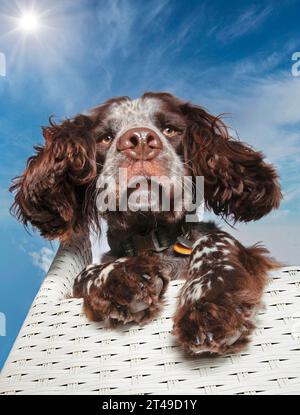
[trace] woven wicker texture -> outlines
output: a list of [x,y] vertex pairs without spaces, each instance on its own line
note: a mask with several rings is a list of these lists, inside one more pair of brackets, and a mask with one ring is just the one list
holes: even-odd
[[101,324],[88,322],[82,312],[82,300],[68,298],[72,288],[73,279],[84,266],[92,261],[88,240],[80,240],[67,247],[60,249],[33,304],[2,372],[0,380],[0,394],[296,394],[300,393],[300,267],[287,267],[270,275],[271,280],[264,297],[266,309],[258,315],[258,327],[248,348],[242,354],[219,357],[192,358],[185,355],[176,343],[176,339],[170,334],[177,295],[181,281],[173,282],[168,290],[164,311],[160,318],[145,326],[125,326],[115,329],[104,328]]

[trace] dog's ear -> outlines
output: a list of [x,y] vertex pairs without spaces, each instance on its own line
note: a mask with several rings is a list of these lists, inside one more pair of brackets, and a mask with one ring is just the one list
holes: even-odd
[[29,158],[26,169],[22,176],[15,178],[10,190],[15,193],[15,200],[11,210],[14,215],[26,225],[30,222],[33,226],[38,228],[42,235],[50,239],[60,238],[63,242],[70,239],[74,233],[78,233],[88,225],[89,218],[84,211],[84,204],[87,188],[96,177],[96,144],[91,132],[92,122],[88,116],[80,115],[71,120],[66,120],[58,126],[50,121],[50,126],[43,128],[43,134],[45,141],[45,146],[35,148],[37,154]]
[[188,126],[184,144],[185,160],[190,166],[194,175],[204,176],[204,194],[206,206],[216,214],[237,221],[246,221],[256,220],[262,217],[278,206],[282,197],[277,174],[272,165],[265,162],[263,154],[253,149],[244,143],[230,137],[228,130],[219,117],[212,116],[202,108],[185,102],[181,109],[187,120]]

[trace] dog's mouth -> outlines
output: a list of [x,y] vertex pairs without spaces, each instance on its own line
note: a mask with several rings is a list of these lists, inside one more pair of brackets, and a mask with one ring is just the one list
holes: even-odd
[[[140,160],[133,162],[124,159],[119,165],[118,171],[111,175],[106,176],[109,178],[104,194],[98,193],[97,204],[98,210],[102,212],[114,211],[127,212],[152,212],[156,213],[179,212],[181,213],[186,210],[184,181],[185,175],[182,176],[171,167],[169,160]],[[102,183],[105,182],[105,175],[101,177]]]
[[125,161],[120,166],[124,173],[122,180],[123,184],[119,190],[119,202],[122,207],[127,206],[128,210],[133,211],[161,211],[166,206],[166,202],[168,199],[172,199],[172,190],[170,195],[168,194],[168,190],[162,181],[162,178],[168,177],[168,171],[167,166],[163,164],[161,160],[137,160],[139,161],[131,162]]
[[140,160],[132,163],[124,162],[120,164],[119,168],[126,170],[126,174],[128,182],[135,179],[135,177],[139,176],[150,177],[157,177],[164,176],[168,175],[168,170],[161,160],[153,160],[149,161],[145,160]]

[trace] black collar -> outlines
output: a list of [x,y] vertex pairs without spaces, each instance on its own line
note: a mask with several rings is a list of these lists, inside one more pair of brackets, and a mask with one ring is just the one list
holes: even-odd
[[136,256],[146,251],[150,251],[159,253],[166,250],[176,242],[177,238],[181,232],[177,227],[170,227],[170,229],[163,227],[158,227],[145,234],[135,234],[126,239],[119,244],[119,250],[118,255],[123,256]]

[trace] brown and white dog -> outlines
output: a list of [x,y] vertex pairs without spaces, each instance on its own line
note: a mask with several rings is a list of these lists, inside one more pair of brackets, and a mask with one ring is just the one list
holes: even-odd
[[278,207],[281,197],[277,174],[272,166],[263,160],[263,155],[245,144],[232,138],[220,118],[211,115],[202,108],[183,101],[167,93],[146,93],[136,101],[126,97],[111,99],[88,114],[65,120],[61,125],[52,123],[43,129],[45,145],[36,149],[37,154],[30,158],[24,174],[16,179],[11,189],[16,194],[12,211],[26,225],[30,222],[48,239],[59,238],[63,243],[82,233],[86,233],[91,225],[99,226],[99,216],[103,216],[108,222],[108,240],[112,251],[103,257],[102,264],[89,265],[75,280],[74,297],[84,297],[84,307],[89,320],[106,320],[112,324],[131,322],[143,323],[154,318],[160,310],[168,280],[183,277],[186,281],[181,291],[174,319],[174,334],[187,352],[196,354],[207,352],[225,353],[240,350],[247,342],[254,327],[255,312],[259,306],[268,271],[279,265],[270,258],[266,249],[259,246],[245,247],[229,234],[221,230],[212,222],[185,222],[186,211],[141,211],[107,211],[99,215],[96,199],[98,193],[97,184],[104,178],[116,179],[120,168],[127,170],[128,182],[136,176],[150,177],[167,176],[176,181],[185,176],[204,176],[205,206],[216,214],[236,222],[256,220]]

